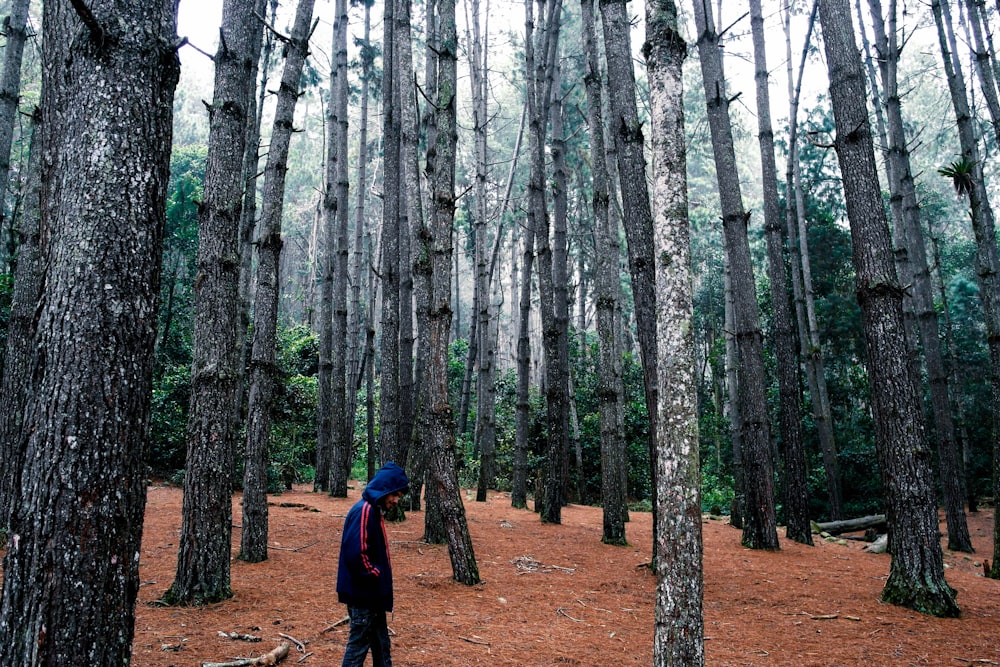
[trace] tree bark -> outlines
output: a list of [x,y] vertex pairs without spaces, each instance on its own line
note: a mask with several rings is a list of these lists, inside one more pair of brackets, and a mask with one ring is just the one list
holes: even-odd
[[631,25],[624,0],[600,0],[607,66],[610,122],[623,207],[623,224],[626,238],[643,375],[646,408],[649,416],[649,447],[652,500],[654,516],[653,529],[653,563],[657,561],[658,531],[657,466],[655,460],[658,442],[656,435],[657,420],[652,417],[657,411],[657,371],[656,288],[653,224],[647,183],[644,151],[644,138],[637,110],[635,77],[629,36]]
[[24,443],[20,436],[24,408],[31,395],[30,373],[35,326],[34,314],[44,285],[44,261],[41,234],[41,132],[38,125],[41,121],[41,110],[36,108],[34,115],[28,172],[28,182],[22,216],[17,231],[19,239],[16,260],[16,269],[7,330],[7,344],[3,361],[3,373],[0,379],[0,469],[7,472],[0,477],[0,531],[9,528],[11,515],[19,496],[22,465],[24,461]]
[[749,213],[744,211],[738,176],[719,45],[709,3],[705,0],[695,0],[695,17],[699,36],[698,44],[723,216],[724,247],[729,257],[732,275],[734,334],[738,356],[738,406],[742,422],[742,457],[746,503],[744,510],[743,545],[753,549],[777,550],[778,546],[774,501],[773,466],[764,375],[762,340],[747,233]]
[[379,413],[379,455],[382,462],[395,461],[398,453],[400,384],[399,351],[400,324],[399,319],[399,274],[400,252],[399,248],[400,182],[400,128],[398,115],[397,70],[395,63],[395,0],[387,0],[384,5],[383,28],[383,76],[382,80],[383,128],[383,200],[381,242],[381,280],[382,300],[380,353],[381,357],[381,375]]
[[435,98],[437,120],[434,172],[428,174],[432,183],[433,213],[429,234],[424,236],[425,244],[420,253],[420,258],[428,258],[431,266],[431,290],[429,321],[430,358],[428,364],[429,401],[422,411],[429,460],[428,503],[433,498],[440,510],[447,539],[454,579],[466,585],[478,584],[480,579],[456,476],[454,416],[448,400],[447,368],[451,321],[451,260],[455,204],[454,182],[457,135],[456,110],[457,76],[457,41],[454,0],[438,0],[440,38],[437,52],[438,82]]
[[963,506],[964,502],[961,486],[962,473],[952,416],[947,375],[942,356],[938,321],[934,303],[919,208],[906,139],[896,75],[900,52],[896,34],[896,1],[889,0],[889,32],[885,28],[880,0],[870,0],[876,46],[881,55],[880,62],[888,131],[888,154],[891,206],[898,234],[904,238],[903,248],[910,268],[908,284],[912,284],[912,296],[931,396],[931,410],[938,455],[948,531],[948,549],[957,551],[974,552]]
[[677,7],[672,0],[646,0],[647,40],[643,50],[649,73],[653,156],[655,244],[657,302],[658,362],[657,448],[656,457],[659,508],[655,515],[658,524],[655,569],[657,577],[653,662],[655,666],[699,667],[704,664],[703,577],[697,389],[697,378],[695,365],[692,287],[683,108],[682,64],[688,47],[679,33]]
[[944,580],[943,558],[937,532],[937,512],[932,491],[929,452],[923,435],[923,421],[906,358],[901,292],[893,263],[890,236],[878,182],[859,54],[855,42],[847,0],[822,0],[819,10],[830,77],[830,90],[837,134],[835,143],[842,176],[848,217],[850,221],[858,301],[862,310],[879,463],[886,499],[891,559],[890,574],[882,593],[882,600],[937,616],[953,617],[959,614],[953,591]]
[[261,207],[261,232],[257,242],[257,298],[253,321],[253,346],[250,353],[250,395],[247,409],[246,456],[243,478],[243,527],[239,559],[254,563],[267,559],[267,487],[268,447],[271,437],[271,415],[274,405],[274,386],[279,375],[275,354],[277,343],[279,285],[278,279],[281,256],[281,217],[284,206],[286,166],[303,67],[309,51],[309,37],[315,0],[299,0],[281,79],[264,176],[264,191]]
[[620,258],[619,234],[616,226],[612,227],[609,212],[609,193],[606,148],[604,143],[603,96],[593,4],[593,0],[581,0],[583,44],[586,61],[585,85],[587,97],[592,169],[592,203],[595,220],[594,238],[596,271],[595,282],[596,310],[599,348],[598,371],[598,402],[601,442],[601,499],[603,511],[602,543],[627,545],[625,525],[627,517],[626,490],[618,481],[625,463],[624,439],[619,428],[622,389],[621,354],[617,344],[616,327],[620,326],[618,315],[620,296],[619,268]]
[[169,166],[173,96],[179,75],[175,2],[140,2],[91,2],[85,17],[69,2],[47,2],[43,8],[43,60],[42,79],[40,251],[45,260],[44,286],[37,304],[29,377],[33,378],[18,436],[25,463],[7,538],[0,615],[0,665],[121,664],[130,663],[147,479],[143,454],[149,431],[153,360]]
[[757,109],[764,205],[764,226],[767,243],[768,267],[773,313],[773,342],[778,369],[781,446],[784,466],[783,485],[787,537],[803,544],[813,544],[809,522],[809,505],[807,471],[801,428],[802,406],[787,277],[785,265],[773,130],[771,125],[770,102],[763,16],[760,0],[750,0],[751,25],[753,36]]
[[[970,112],[962,69],[954,53],[954,39],[948,6],[934,0],[932,8],[937,26],[941,53],[957,122],[962,159],[971,168],[972,186],[968,191],[971,220],[977,247],[975,265],[983,308],[990,358],[991,404],[993,419],[993,480],[995,497],[1000,491],[1000,430],[997,417],[1000,413],[1000,261],[997,248],[994,214],[988,198],[979,152],[977,132]],[[1000,544],[995,538],[993,563],[997,563],[1000,555]],[[1000,535],[1000,517],[994,517],[994,535]],[[995,566],[989,575],[993,578],[1000,578],[1000,568]]]
[[330,98],[330,112],[328,116],[327,180],[324,201],[327,233],[336,238],[333,272],[333,308],[332,331],[333,343],[332,376],[333,380],[332,433],[329,485],[330,494],[335,497],[346,497],[352,461],[354,427],[348,408],[349,396],[355,392],[353,377],[348,372],[348,314],[347,305],[349,250],[348,232],[349,210],[348,147],[348,100],[349,88],[347,62],[347,39],[348,17],[347,0],[336,0],[333,36],[333,51],[335,55],[335,71],[331,73]]
[[843,501],[839,465],[821,347],[816,323],[805,216],[805,206],[801,183],[801,173],[798,150],[798,126],[797,117],[802,78],[819,0],[814,0],[802,53],[797,79],[793,75],[793,63],[791,47],[791,22],[790,2],[784,5],[785,20],[783,24],[786,38],[786,63],[790,106],[789,119],[789,156],[786,173],[786,190],[793,194],[794,205],[786,206],[786,222],[791,253],[791,272],[797,324],[799,333],[800,349],[811,399],[811,403],[822,455],[826,481],[830,517],[836,520],[843,517]]
[[176,604],[203,604],[231,598],[230,576],[233,466],[239,431],[243,347],[240,342],[245,335],[239,307],[241,262],[239,239],[243,191],[242,170],[250,106],[255,84],[253,73],[255,34],[260,22],[253,15],[257,3],[252,0],[229,0],[223,4],[223,36],[216,57],[215,89],[210,120],[209,148],[202,205],[199,210],[198,274],[196,278],[191,397],[188,420],[183,515],[175,579],[163,599]]
[[[4,33],[6,37],[2,68],[0,68],[0,234],[2,234],[7,222],[6,194],[9,182],[10,168],[10,156],[20,97],[21,69],[24,46],[27,36],[26,29],[30,0],[12,0],[9,13],[4,22]],[[15,248],[8,248],[9,260],[14,260]],[[12,228],[9,238],[15,239],[17,235]],[[12,267],[11,273],[17,270]]]

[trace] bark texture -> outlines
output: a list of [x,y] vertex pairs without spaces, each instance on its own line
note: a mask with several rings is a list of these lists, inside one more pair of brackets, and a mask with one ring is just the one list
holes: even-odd
[[724,247],[729,259],[732,281],[733,305],[733,330],[738,356],[738,408],[740,415],[745,500],[742,543],[749,548],[778,550],[774,501],[773,465],[764,373],[763,348],[747,231],[749,213],[744,210],[736,164],[728,100],[725,88],[719,40],[708,0],[695,0],[695,11],[699,52],[723,217]]
[[305,60],[308,54],[308,42],[315,0],[299,0],[288,47],[276,104],[274,122],[265,170],[262,203],[261,231],[256,244],[258,261],[252,347],[250,361],[250,382],[246,431],[242,505],[243,513],[240,558],[250,562],[259,562],[267,558],[268,515],[266,494],[269,459],[268,454],[275,386],[278,376],[276,357],[280,259],[282,246],[281,229],[288,152],[293,129],[292,125]]
[[253,28],[257,21],[253,15],[256,3],[251,0],[230,0],[223,5],[223,36],[216,57],[215,87],[210,116],[209,151],[206,166],[203,203],[199,210],[198,269],[195,290],[191,403],[188,416],[184,508],[175,580],[163,598],[171,603],[200,604],[231,598],[230,575],[232,508],[231,499],[234,458],[238,440],[243,348],[239,342],[245,334],[239,308],[241,265],[239,239],[243,190],[242,171],[250,102],[254,84]]
[[146,495],[144,447],[148,434],[158,294],[168,178],[173,95],[180,71],[176,51],[176,3],[175,2],[90,2],[89,11],[79,14],[70,2],[47,2],[43,8],[42,165],[40,222],[42,255],[46,258],[44,285],[38,305],[30,375],[34,379],[19,435],[25,455],[18,500],[10,522],[0,613],[0,664],[14,666],[83,664],[127,665],[131,658],[140,546]]
[[454,0],[438,0],[440,38],[437,52],[438,84],[435,99],[437,122],[434,172],[429,175],[432,186],[433,216],[421,255],[429,258],[431,265],[431,286],[429,322],[430,357],[428,364],[429,401],[422,411],[428,451],[429,473],[427,488],[428,503],[435,502],[440,512],[455,580],[467,585],[478,584],[480,579],[456,474],[454,416],[448,400],[447,371],[451,316],[451,268],[455,203],[454,183],[457,136],[456,100],[457,86],[457,38]]
[[767,245],[768,267],[773,313],[773,345],[778,368],[780,431],[781,452],[783,456],[783,482],[786,534],[790,539],[805,544],[813,544],[809,520],[809,504],[806,462],[801,429],[802,405],[793,327],[785,262],[773,132],[770,111],[770,99],[763,15],[760,0],[750,0],[752,34],[753,38],[758,125],[764,202],[764,226]]
[[697,397],[697,376],[695,364],[691,265],[684,134],[682,66],[687,46],[678,31],[677,7],[672,0],[646,0],[647,40],[643,50],[649,71],[653,148],[654,218],[657,300],[658,362],[657,450],[656,455],[659,508],[655,518],[659,522],[656,569],[657,579],[653,665],[657,666],[698,667],[704,664],[702,532]]
[[902,297],[893,262],[890,236],[878,182],[859,53],[855,43],[847,0],[822,0],[819,10],[830,77],[830,90],[837,134],[835,143],[842,176],[851,231],[858,300],[862,310],[879,463],[886,499],[890,550],[892,557],[889,577],[881,595],[883,600],[936,616],[956,616],[960,613],[952,590],[945,581],[942,553],[937,532],[937,513],[931,478],[930,453],[925,441],[922,416],[907,361],[903,324]]

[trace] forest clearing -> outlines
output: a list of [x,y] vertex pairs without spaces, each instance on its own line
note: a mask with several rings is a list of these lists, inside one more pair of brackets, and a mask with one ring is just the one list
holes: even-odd
[[[563,508],[563,525],[541,524],[533,511],[511,509],[509,494],[491,492],[485,504],[466,489],[463,496],[483,582],[472,588],[452,581],[446,546],[423,544],[423,512],[410,513],[405,523],[388,525],[395,571],[396,609],[390,621],[395,666],[536,665],[651,665],[655,579],[644,566],[650,558],[650,513],[633,512],[627,530],[630,547],[601,544],[601,508],[573,505]],[[944,551],[948,583],[957,590],[963,618],[942,620],[878,601],[891,558],[863,552],[864,542],[799,544],[781,537],[780,552],[751,551],[740,546],[740,532],[718,518],[704,520],[706,664],[711,666],[1000,665],[998,581],[982,577],[981,559],[992,552],[992,508],[968,515],[976,555]],[[268,560],[258,564],[232,560],[233,599],[201,608],[160,607],[153,604],[174,576],[183,492],[174,486],[150,487],[140,562],[141,579],[132,664],[136,667],[182,667],[259,655],[286,641],[294,645],[282,665],[338,665],[346,642],[346,624],[330,628],[346,614],[334,591],[340,530],[347,511],[359,496],[361,485],[353,483],[347,499],[312,492],[306,486],[269,498],[271,534]],[[256,644],[222,637],[219,632],[254,635],[262,640]],[[306,644],[303,653],[285,635]],[[234,516],[239,517],[239,495],[234,496]],[[234,525],[234,548],[240,540]]]

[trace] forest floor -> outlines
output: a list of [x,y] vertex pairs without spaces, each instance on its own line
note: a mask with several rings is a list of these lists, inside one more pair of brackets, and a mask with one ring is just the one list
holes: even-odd
[[[492,493],[484,504],[465,491],[465,506],[483,584],[469,587],[453,582],[446,546],[423,544],[423,513],[410,513],[406,522],[388,525],[394,566],[396,609],[390,620],[395,666],[529,665],[652,665],[655,581],[650,572],[651,515],[633,512],[626,530],[631,547],[614,547],[601,544],[602,510],[576,505],[563,508],[561,525],[544,525],[531,511],[511,509],[509,494]],[[948,583],[957,590],[962,619],[936,619],[878,601],[889,569],[889,556],[866,553],[861,542],[832,543],[820,540],[811,548],[781,538],[780,552],[754,552],[740,547],[740,532],[722,520],[704,519],[706,664],[711,666],[1000,665],[1000,582],[982,577],[981,559],[992,555],[992,508],[969,516],[976,555],[945,552]],[[203,608],[165,608],[154,603],[174,580],[183,494],[177,487],[150,486],[141,555],[141,584],[136,614],[133,664],[137,667],[193,666],[259,655],[292,638],[304,644],[304,652],[294,647],[282,665],[339,666],[349,629],[335,592],[338,547],[344,516],[358,498],[360,485],[353,486],[347,499],[334,499],[304,487],[270,498],[270,559],[258,565],[232,560],[233,599]],[[263,641],[253,643],[221,637],[222,632],[254,635]],[[240,522],[240,498],[233,501],[234,525]],[[238,553],[240,530],[233,526],[233,553]]]

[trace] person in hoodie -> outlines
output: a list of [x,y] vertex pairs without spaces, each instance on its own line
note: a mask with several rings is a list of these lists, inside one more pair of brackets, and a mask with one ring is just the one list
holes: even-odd
[[370,481],[362,493],[362,497],[346,515],[341,545],[336,589],[339,601],[347,605],[350,622],[350,633],[341,667],[361,667],[370,648],[374,667],[391,667],[390,642],[386,616],[393,608],[393,582],[388,540],[383,517],[384,512],[393,510],[408,489],[408,479],[403,469],[393,462],[387,462]]

